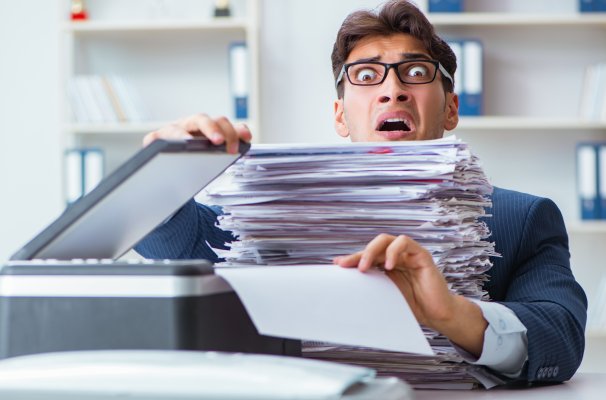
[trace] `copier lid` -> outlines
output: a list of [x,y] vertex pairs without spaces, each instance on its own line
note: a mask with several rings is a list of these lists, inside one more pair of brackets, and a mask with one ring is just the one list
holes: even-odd
[[96,188],[69,207],[52,223],[12,256],[10,260],[53,259],[65,260],[76,259],[116,259],[132,248],[140,240],[175,212],[246,152],[251,146],[246,143],[240,143],[239,154],[226,154],[224,145],[216,146],[202,139],[175,141],[157,140],[141,150],[101,182]]

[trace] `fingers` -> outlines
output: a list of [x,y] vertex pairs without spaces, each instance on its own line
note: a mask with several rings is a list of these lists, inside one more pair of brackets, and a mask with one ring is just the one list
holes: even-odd
[[234,127],[238,135],[239,139],[244,141],[249,143],[252,139],[252,134],[249,128],[246,124],[242,123],[237,123],[239,124],[234,124]]
[[238,135],[234,127],[229,120],[225,117],[221,117],[216,119],[216,123],[223,135],[225,141],[227,153],[234,154],[238,153],[239,140]]
[[247,142],[251,141],[252,135],[249,128],[244,124],[233,125],[227,117],[221,117],[214,119],[206,114],[200,113],[180,120],[172,124],[150,133],[143,140],[144,146],[146,146],[154,140],[159,139],[176,139],[191,138],[195,136],[200,136],[208,138],[213,144],[218,145],[225,143],[227,152],[234,154],[238,152],[239,140],[243,140]]
[[417,242],[409,237],[404,235],[400,235],[390,243],[385,252],[385,263],[384,268],[388,271],[393,270],[399,266],[405,266],[408,268],[419,268],[427,266],[433,266],[433,259],[430,253]]
[[394,239],[394,236],[386,234],[380,234],[370,241],[362,253],[361,259],[358,264],[358,269],[363,272],[367,271],[374,265],[381,264],[384,260],[385,250]]
[[387,248],[385,252],[385,263],[384,268],[388,271],[392,270],[397,266],[402,254],[406,252],[408,247],[411,247],[411,239],[404,235],[400,235],[394,239]]
[[360,271],[365,272],[367,271],[375,265],[381,264],[385,259],[385,251],[395,238],[394,236],[386,234],[380,234],[368,243],[364,250],[350,255],[338,257],[333,260],[333,262],[341,266],[350,268],[357,267]]
[[357,267],[362,255],[362,252],[358,252],[353,254],[344,256],[336,257],[332,262],[342,267],[348,268],[352,268]]
[[192,134],[176,124],[172,124],[150,133],[146,135],[143,139],[143,147],[147,146],[155,140],[158,139],[188,139],[192,138]]
[[343,267],[356,267],[363,272],[367,271],[374,266],[384,264],[384,268],[388,271],[394,270],[399,267],[414,268],[421,268],[427,266],[434,266],[432,255],[417,242],[409,237],[402,235],[397,237],[386,234],[380,234],[370,241],[364,250],[350,255],[335,258],[333,262]]

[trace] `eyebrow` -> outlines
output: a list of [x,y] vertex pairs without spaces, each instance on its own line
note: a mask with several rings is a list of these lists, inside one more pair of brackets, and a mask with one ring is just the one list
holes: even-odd
[[[424,53],[401,53],[400,55],[402,59],[402,60],[421,59],[425,59],[430,60],[431,58],[430,56]],[[363,58],[353,61],[354,62],[376,62],[380,61],[381,57],[379,56],[375,56],[373,57]]]

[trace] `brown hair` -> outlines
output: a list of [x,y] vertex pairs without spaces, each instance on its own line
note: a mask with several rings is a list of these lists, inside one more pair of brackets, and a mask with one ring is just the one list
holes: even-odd
[[[407,0],[390,0],[385,3],[377,10],[360,10],[349,14],[343,22],[338,32],[331,56],[333,73],[336,80],[349,54],[360,40],[368,36],[387,36],[401,33],[408,34],[422,42],[431,57],[439,61],[448,72],[454,77],[454,73],[457,67],[456,56],[446,42],[436,34],[433,26],[419,9]],[[449,79],[442,79],[444,91],[452,92],[454,88]],[[343,98],[344,89],[342,81],[337,88],[338,98]]]

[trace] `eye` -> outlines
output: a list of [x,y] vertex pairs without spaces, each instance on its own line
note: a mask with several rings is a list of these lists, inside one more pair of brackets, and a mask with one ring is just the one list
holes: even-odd
[[428,76],[429,74],[429,69],[427,66],[420,64],[416,65],[414,65],[410,67],[407,71],[407,76],[415,78],[424,78]]
[[380,79],[380,75],[377,71],[373,66],[365,65],[356,65],[352,66],[351,75],[356,82],[364,84],[369,84],[375,82]]
[[377,74],[375,70],[368,68],[364,68],[366,69],[360,69],[362,70],[356,72],[356,80],[362,82],[367,82],[372,81],[376,78]]

